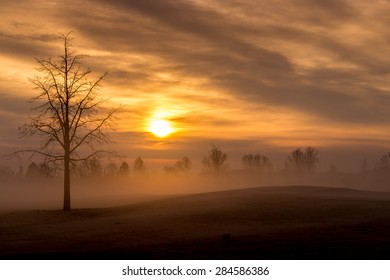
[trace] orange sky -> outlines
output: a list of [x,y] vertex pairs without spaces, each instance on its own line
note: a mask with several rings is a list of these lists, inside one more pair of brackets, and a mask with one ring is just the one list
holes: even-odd
[[[127,105],[120,115],[117,130],[113,135],[117,150],[130,158],[138,157],[173,160],[186,155],[199,162],[211,143],[216,144],[237,160],[245,153],[259,153],[274,157],[281,167],[284,159],[292,148],[311,145],[319,148],[324,169],[332,162],[340,165],[355,164],[367,157],[373,162],[389,149],[390,130],[390,1],[339,0],[319,1],[300,0],[296,1],[179,0],[113,1],[2,1],[0,25],[0,115],[2,124],[0,130],[0,148],[3,153],[24,145],[26,140],[17,140],[17,127],[24,123],[31,104],[26,101],[36,93],[28,80],[36,74],[34,58],[56,56],[62,52],[58,34],[73,31],[75,51],[89,56],[83,61],[97,74],[108,70],[110,74],[104,82],[101,94],[111,97],[113,103]],[[175,133],[165,138],[158,138],[147,131],[150,121],[160,117],[171,122]]]

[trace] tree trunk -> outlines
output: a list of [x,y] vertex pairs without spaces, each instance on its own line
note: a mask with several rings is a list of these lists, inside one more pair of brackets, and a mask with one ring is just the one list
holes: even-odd
[[68,64],[68,50],[67,41],[65,41],[64,48],[64,59],[65,67],[64,80],[64,87],[66,96],[65,97],[65,112],[64,135],[64,200],[63,211],[70,211],[71,209],[70,183],[70,135],[69,112],[69,100],[70,98],[68,86],[68,71],[69,73]]
[[71,205],[70,186],[70,162],[69,151],[67,152],[65,152],[64,169],[64,199],[63,210],[66,211],[70,211],[71,209]]

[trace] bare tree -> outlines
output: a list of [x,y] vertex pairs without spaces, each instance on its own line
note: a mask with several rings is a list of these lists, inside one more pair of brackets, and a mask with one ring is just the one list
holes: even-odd
[[78,175],[82,177],[92,177],[97,178],[102,176],[103,175],[103,171],[102,164],[99,158],[94,156],[80,163],[82,164],[75,166],[74,165],[73,171]]
[[119,175],[124,176],[128,176],[130,173],[130,169],[128,163],[125,161],[123,161],[120,166],[118,171]]
[[318,149],[309,146],[304,150],[303,151],[300,147],[292,151],[290,156],[288,156],[287,163],[288,164],[286,164],[288,168],[293,170],[298,173],[306,172],[310,174],[314,172],[319,161],[318,155],[319,153]]
[[35,162],[32,162],[28,167],[25,176],[25,178],[30,179],[35,179],[42,175],[40,172],[39,167]]
[[144,173],[146,169],[145,164],[144,166],[144,162],[141,157],[137,157],[134,162],[134,163],[133,167],[135,172],[139,174],[140,173]]
[[112,177],[116,176],[117,174],[118,176],[119,169],[118,165],[114,162],[110,162],[105,168],[104,172],[105,176]]
[[96,144],[100,144],[109,142],[106,130],[112,128],[114,115],[119,108],[111,109],[104,106],[107,101],[98,97],[97,92],[106,73],[93,80],[89,79],[90,70],[84,67],[81,63],[83,56],[75,54],[71,49],[71,41],[70,34],[60,36],[63,42],[63,54],[55,59],[49,58],[36,59],[39,75],[30,80],[35,86],[39,93],[33,100],[36,105],[33,109],[34,115],[21,129],[21,136],[39,136],[42,140],[40,147],[23,150],[18,152],[31,152],[33,156],[38,155],[43,156],[48,164],[52,164],[58,167],[63,167],[64,175],[64,196],[63,211],[71,210],[70,178],[71,166],[94,157],[101,156],[108,151],[96,148]]
[[203,158],[202,163],[206,172],[210,172],[215,174],[218,175],[223,172],[227,170],[227,166],[225,162],[227,159],[227,154],[223,152],[220,148],[214,145],[211,145],[211,149],[209,151],[207,156]]
[[176,163],[172,166],[165,166],[164,169],[165,173],[170,174],[184,174],[190,171],[192,164],[191,160],[186,156],[185,156],[181,159],[176,161]]
[[243,156],[242,161],[245,169],[252,173],[256,173],[261,174],[265,172],[270,172],[272,168],[271,162],[267,156],[262,156],[258,154],[255,155],[251,154],[247,154]]
[[305,165],[306,169],[309,173],[313,173],[316,169],[317,164],[319,161],[318,154],[319,156],[319,150],[309,146],[309,147],[306,148],[304,155]]
[[380,160],[376,163],[375,168],[378,170],[385,170],[390,168],[390,152],[389,152],[385,154],[379,159]]
[[287,166],[288,168],[298,172],[300,172],[303,170],[304,166],[304,153],[301,148],[298,148],[292,151],[290,156],[288,156],[287,162]]
[[186,156],[181,159],[177,161],[175,165],[176,169],[182,172],[186,172],[190,170],[192,165],[192,163],[190,159]]
[[29,179],[33,179],[44,178],[53,177],[54,175],[55,170],[50,167],[46,162],[43,162],[38,164],[34,162],[32,162],[28,167],[25,176],[25,178]]
[[46,163],[48,162],[43,162],[39,164],[39,170],[42,175],[46,177],[53,177],[55,176],[55,172],[56,170],[51,166]]

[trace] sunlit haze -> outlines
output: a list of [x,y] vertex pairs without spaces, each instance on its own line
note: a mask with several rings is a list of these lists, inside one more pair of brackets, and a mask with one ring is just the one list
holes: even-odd
[[[209,264],[222,271],[214,275],[258,278],[279,273],[276,263],[249,261],[256,260],[285,260],[390,260],[390,0],[65,0],[3,0],[0,6],[0,259],[21,260],[76,259],[128,260],[113,264],[112,274],[137,278],[169,266],[156,260],[171,260],[173,267],[180,268],[174,260],[200,260],[182,276],[214,278],[213,270],[201,268],[205,260],[219,260]],[[110,269],[103,264],[91,267],[80,263],[75,272],[84,267],[105,276]],[[381,271],[371,262],[364,271],[356,270],[359,276]],[[307,264],[303,264],[298,276],[307,275]],[[326,269],[336,275],[326,262],[320,274]],[[287,278],[293,275],[285,268]],[[56,272],[42,271],[49,276]],[[145,265],[141,260],[153,260]],[[336,267],[355,267],[342,264]],[[19,275],[14,268],[12,276]]]
[[173,131],[173,130],[170,123],[166,120],[162,119],[158,119],[156,120],[152,120],[150,124],[149,131],[159,137],[165,137],[172,133]]

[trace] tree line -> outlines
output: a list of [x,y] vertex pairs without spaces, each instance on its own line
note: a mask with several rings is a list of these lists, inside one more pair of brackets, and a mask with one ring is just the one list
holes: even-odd
[[[103,176],[112,177],[119,176],[124,177],[133,174],[134,176],[146,174],[148,173],[147,163],[140,157],[136,157],[132,165],[125,160],[119,163],[110,161],[104,166],[99,157],[92,157],[78,165],[72,168],[74,176],[82,177],[86,178]],[[293,149],[287,157],[284,166],[284,170],[298,176],[309,175],[315,173],[319,160],[319,150],[313,147],[309,146],[305,148],[299,148]],[[4,166],[0,166],[0,177],[24,177],[30,179],[37,178],[58,177],[57,169],[46,162],[31,162],[27,168],[26,172],[23,172],[23,168],[19,166],[19,171],[15,173],[10,167]],[[201,173],[219,176],[229,171],[228,156],[221,148],[212,144],[201,162]],[[242,170],[249,174],[257,175],[268,174],[274,171],[274,167],[270,158],[265,155],[248,153],[242,156]],[[163,171],[168,174],[185,174],[193,170],[193,164],[191,160],[187,155],[176,161],[173,165],[163,167]],[[390,152],[380,157],[373,169],[378,170],[390,170]],[[365,172],[370,170],[367,160],[364,158],[360,171]],[[330,168],[334,173],[337,169],[333,164]]]

